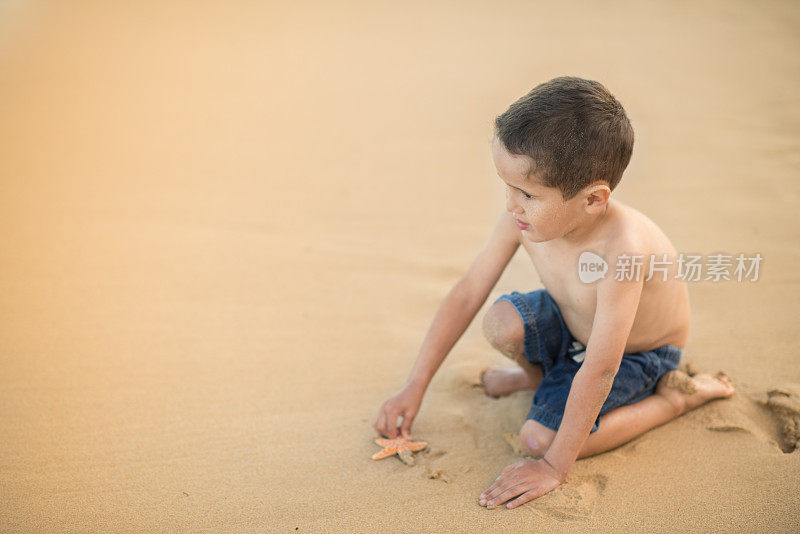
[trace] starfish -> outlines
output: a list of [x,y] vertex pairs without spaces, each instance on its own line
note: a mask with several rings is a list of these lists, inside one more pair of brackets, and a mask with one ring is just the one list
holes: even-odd
[[375,442],[384,448],[381,451],[373,455],[372,459],[376,460],[397,454],[403,462],[409,465],[414,465],[414,458],[412,452],[420,451],[428,446],[427,442],[413,442],[398,435],[397,439],[390,439],[376,438]]

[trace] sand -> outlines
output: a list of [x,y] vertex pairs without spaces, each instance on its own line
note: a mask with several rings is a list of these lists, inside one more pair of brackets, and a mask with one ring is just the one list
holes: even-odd
[[[800,252],[797,210],[800,151],[800,7],[794,2],[598,3],[360,3],[164,2],[3,2],[0,14],[0,531],[112,531],[349,532],[800,531],[800,453],[797,448],[800,371],[797,332]],[[610,452],[577,462],[561,488],[517,510],[484,510],[476,499],[504,467],[518,458],[502,436],[518,432],[530,403],[530,392],[489,399],[474,385],[482,367],[508,362],[488,345],[474,321],[431,384],[412,434],[430,444],[410,468],[395,457],[377,461],[370,422],[381,402],[403,385],[436,308],[483,244],[504,201],[488,150],[492,118],[536,84],[565,73],[600,80],[625,104],[637,134],[633,158],[616,196],[656,220],[682,253],[761,253],[764,259],[758,282],[692,283],[693,323],[685,358],[705,373],[725,369],[738,389],[731,399],[711,402]],[[489,297],[541,287],[529,260],[520,251]]]

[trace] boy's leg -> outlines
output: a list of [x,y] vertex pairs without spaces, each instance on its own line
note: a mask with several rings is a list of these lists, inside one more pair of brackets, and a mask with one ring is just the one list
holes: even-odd
[[700,374],[690,377],[681,371],[676,370],[669,373],[660,379],[655,394],[635,404],[621,407],[604,414],[599,428],[586,441],[580,453],[579,458],[595,455],[615,448],[625,443],[651,429],[663,424],[716,398],[730,398],[735,390],[728,377],[721,371],[714,375]]
[[[713,376],[709,374],[700,374],[690,377],[681,371],[671,371],[660,379],[654,394],[634,404],[617,408],[601,416],[598,430],[588,436],[578,456],[582,458],[598,454],[615,448],[642,434],[714,399],[731,397],[735,391],[727,376],[721,371]],[[524,453],[532,456],[541,457],[546,452],[555,436],[556,432],[535,421],[528,420],[520,432],[520,444]]]
[[504,396],[523,389],[536,389],[543,378],[541,365],[531,364],[524,355],[524,326],[520,316],[512,303],[502,299],[491,306],[484,317],[483,324],[483,332],[490,344],[503,354],[516,362],[519,367],[491,367],[482,374],[481,381],[487,394],[494,397]]

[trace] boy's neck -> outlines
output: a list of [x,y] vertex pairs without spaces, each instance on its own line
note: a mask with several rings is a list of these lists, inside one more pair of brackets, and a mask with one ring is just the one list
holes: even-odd
[[592,241],[596,233],[602,226],[603,221],[606,219],[609,209],[612,209],[612,205],[613,200],[609,199],[601,213],[592,215],[586,213],[580,223],[569,232],[560,238],[556,239],[566,245],[573,247],[581,246]]

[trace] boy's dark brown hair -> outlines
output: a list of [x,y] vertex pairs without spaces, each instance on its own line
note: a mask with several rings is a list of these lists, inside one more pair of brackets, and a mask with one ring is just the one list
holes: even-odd
[[634,141],[634,132],[623,107],[603,85],[595,81],[565,76],[542,83],[511,105],[509,109],[495,119],[495,135],[511,154],[531,156],[534,163],[528,174],[533,174],[547,186],[559,188],[565,201],[572,198],[583,188],[598,180],[607,182],[611,190],[615,188],[630,160]]

